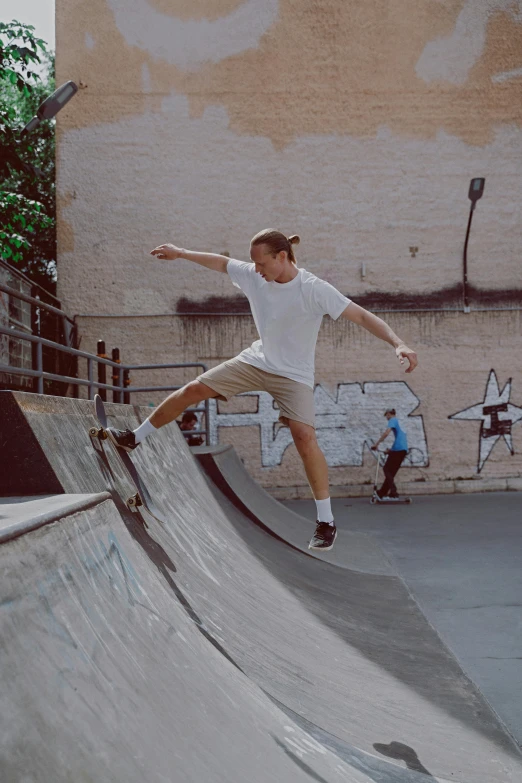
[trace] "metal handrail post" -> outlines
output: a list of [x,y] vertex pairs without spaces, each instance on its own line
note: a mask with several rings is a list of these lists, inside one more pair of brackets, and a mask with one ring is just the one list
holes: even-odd
[[36,344],[36,369],[38,373],[37,380],[37,393],[43,395],[44,391],[43,363],[43,347],[41,341]]
[[210,420],[209,411],[209,399],[205,399],[205,435],[206,445],[210,447],[210,435],[209,424]]
[[[105,384],[106,382],[106,365],[102,363],[98,362],[97,364],[98,374],[98,382]],[[97,345],[97,353],[98,357],[103,358],[107,358],[106,353],[105,341],[102,340],[98,340]],[[106,401],[107,397],[106,391],[102,388],[98,389],[100,397],[104,401]]]
[[88,399],[91,400],[94,398],[93,371],[93,360],[90,358],[87,359],[88,379],[89,382],[88,387]]

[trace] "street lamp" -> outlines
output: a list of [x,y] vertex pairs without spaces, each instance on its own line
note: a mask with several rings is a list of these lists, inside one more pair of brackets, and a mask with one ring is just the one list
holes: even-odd
[[42,121],[53,118],[78,91],[77,85],[72,81],[67,81],[51,95],[47,97],[39,107],[37,113],[22,130],[17,138],[14,131],[6,125],[0,125],[0,179],[9,177],[9,169],[20,171],[29,172],[36,176],[42,176],[42,170],[30,163],[26,163],[18,156],[17,147],[25,135],[37,128]]
[[51,119],[68,103],[78,90],[77,85],[72,81],[68,81],[61,86],[51,95],[45,99],[38,109],[37,113],[22,130],[20,136],[22,137],[27,133],[33,130],[44,120]]
[[470,232],[472,218],[476,203],[482,196],[484,191],[485,178],[475,178],[471,180],[468,194],[471,204],[466,236],[465,240],[463,258],[463,288],[464,312],[469,313],[470,311],[467,286],[468,286],[467,254],[467,250]]

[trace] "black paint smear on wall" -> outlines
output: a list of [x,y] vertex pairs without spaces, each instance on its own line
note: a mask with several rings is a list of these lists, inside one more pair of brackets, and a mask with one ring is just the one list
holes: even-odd
[[[442,308],[453,308],[457,311],[463,308],[462,287],[460,283],[450,287],[431,292],[411,294],[403,293],[371,292],[355,295],[354,300],[359,305],[368,309],[376,308],[393,310],[416,309],[436,310]],[[245,296],[236,295],[227,297],[211,296],[198,300],[181,297],[176,304],[176,312],[181,314],[214,313],[250,313],[249,302]],[[522,289],[480,289],[469,285],[468,294],[470,305],[476,308],[522,306]]]

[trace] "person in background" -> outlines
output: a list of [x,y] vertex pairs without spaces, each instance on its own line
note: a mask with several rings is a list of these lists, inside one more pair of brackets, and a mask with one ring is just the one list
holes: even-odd
[[393,431],[394,435],[394,442],[392,446],[388,451],[388,456],[383,468],[385,480],[377,494],[380,499],[388,495],[397,498],[398,494],[394,479],[408,451],[407,436],[400,426],[394,407],[386,410],[384,414],[388,421],[388,427],[378,440],[371,448],[376,451],[378,447]]
[[[182,432],[192,431],[197,429],[198,421],[196,414],[192,410],[188,410],[183,413],[181,421],[177,422],[179,427]],[[185,438],[189,446],[198,446],[203,444],[203,437],[194,435]]]

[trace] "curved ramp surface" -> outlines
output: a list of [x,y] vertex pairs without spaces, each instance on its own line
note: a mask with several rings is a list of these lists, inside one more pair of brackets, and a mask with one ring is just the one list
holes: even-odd
[[212,781],[353,781],[364,783],[371,779],[353,770],[293,722],[201,632],[196,615],[178,587],[175,562],[146,535],[141,524],[109,500],[0,546],[2,590],[0,609],[0,645],[2,661],[2,688],[0,698],[1,780],[7,783],[79,781],[127,782]]
[[298,550],[310,556],[341,567],[378,574],[393,574],[394,570],[377,542],[372,538],[361,533],[339,531],[334,549],[330,552],[322,553],[308,549],[308,544],[315,527],[315,520],[305,519],[277,501],[258,484],[250,475],[233,447],[226,445],[214,447],[196,447],[191,450],[208,476],[227,498],[245,515],[278,538]]
[[[378,781],[382,783],[418,783],[427,779],[490,783],[516,783],[522,776],[521,754],[481,695],[426,620],[397,575],[340,567],[304,555],[253,524],[200,471],[176,426],[162,429],[131,455],[167,522],[164,526],[125,508],[125,490],[113,454],[105,463],[86,433],[94,421],[93,402],[12,394],[10,410],[18,433],[26,426],[38,448],[26,456],[25,468],[31,467],[32,453],[47,481],[69,493],[111,492],[111,500],[3,544],[0,548],[2,590],[0,612],[4,688],[1,695],[2,749],[12,781],[21,781],[24,758],[45,771],[34,780],[269,781]],[[135,427],[142,414],[129,406],[107,405],[112,424]]]

